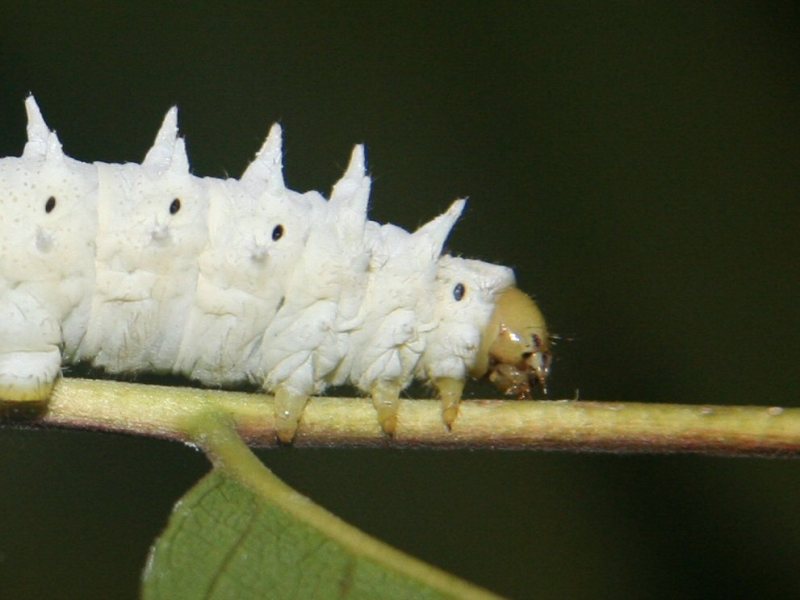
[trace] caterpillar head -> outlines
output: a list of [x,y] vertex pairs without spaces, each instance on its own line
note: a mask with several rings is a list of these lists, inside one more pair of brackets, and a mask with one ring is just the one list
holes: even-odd
[[521,398],[529,398],[533,387],[538,383],[545,393],[551,360],[549,336],[543,315],[532,298],[512,285],[497,296],[491,318],[483,330],[476,362],[471,372],[474,377],[486,376],[506,395],[515,395]]

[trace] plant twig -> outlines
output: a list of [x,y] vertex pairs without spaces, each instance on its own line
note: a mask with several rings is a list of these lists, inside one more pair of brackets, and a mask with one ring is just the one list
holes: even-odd
[[[654,453],[698,453],[731,456],[800,456],[800,408],[575,401],[502,401],[474,400],[462,402],[460,414],[450,431],[443,425],[437,400],[407,400],[401,404],[396,435],[389,439],[379,428],[371,402],[363,398],[319,397],[309,401],[294,444],[298,446],[380,446],[426,448],[492,448]],[[106,381],[65,378],[58,383],[45,413],[32,423],[39,425],[122,432],[191,442],[191,422],[211,407],[230,415],[244,441],[253,446],[275,446],[273,406],[270,396],[180,387],[168,387]]]

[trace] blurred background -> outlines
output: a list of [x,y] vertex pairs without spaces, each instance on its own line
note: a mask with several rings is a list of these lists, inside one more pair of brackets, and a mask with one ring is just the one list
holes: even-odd
[[[345,166],[353,143],[366,142],[373,185],[371,218],[412,228],[444,210],[456,196],[469,195],[468,208],[450,241],[450,251],[515,267],[521,288],[535,294],[553,329],[565,338],[557,345],[550,398],[797,406],[800,357],[798,265],[800,210],[800,10],[792,2],[554,4],[490,3],[203,3],[201,7],[143,0],[133,3],[7,3],[0,12],[0,156],[19,155],[25,140],[23,99],[32,91],[68,154],[83,161],[139,161],[149,147],[166,109],[177,103],[195,174],[238,177],[276,119],[284,125],[286,180],[293,189],[328,191]],[[412,554],[512,598],[636,598],[783,597],[800,594],[800,462],[783,460],[476,451],[308,450],[260,451],[263,460],[290,484],[348,521]],[[209,468],[203,456],[178,444],[99,433],[0,429],[0,598],[134,598],[150,543],[163,527],[173,504]],[[486,397],[490,388],[474,385],[470,394]]]

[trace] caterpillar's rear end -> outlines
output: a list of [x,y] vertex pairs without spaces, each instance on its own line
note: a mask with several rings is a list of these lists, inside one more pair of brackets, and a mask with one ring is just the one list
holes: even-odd
[[461,200],[413,233],[366,219],[370,184],[361,147],[355,147],[347,170],[327,200],[316,192],[300,194],[286,188],[282,175],[281,129],[275,124],[259,153],[240,179],[199,178],[190,174],[182,138],[177,137],[177,112],[171,108],[143,164],[83,164],[65,157],[30,96],[27,100],[29,141],[21,158],[0,159],[0,399],[11,401],[46,400],[64,361],[88,360],[110,372],[151,371],[176,372],[213,386],[255,382],[275,395],[276,432],[283,441],[292,440],[308,398],[331,384],[351,383],[372,397],[382,428],[391,435],[398,425],[399,396],[415,377],[431,382],[441,398],[444,424],[454,424],[466,377],[488,377],[503,393],[528,398],[536,386],[545,389],[550,363],[549,335],[537,304],[515,287],[513,273],[506,267],[441,254],[447,235],[464,208]]

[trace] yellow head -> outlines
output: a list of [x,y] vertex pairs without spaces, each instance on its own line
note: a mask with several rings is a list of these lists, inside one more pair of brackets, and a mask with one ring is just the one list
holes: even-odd
[[531,297],[515,287],[510,287],[498,296],[492,316],[481,336],[481,343],[476,362],[471,371],[472,376],[478,378],[485,376],[507,395],[515,395],[521,398],[531,398],[531,388],[538,383],[546,394],[546,385],[551,360],[549,335],[543,315]]

